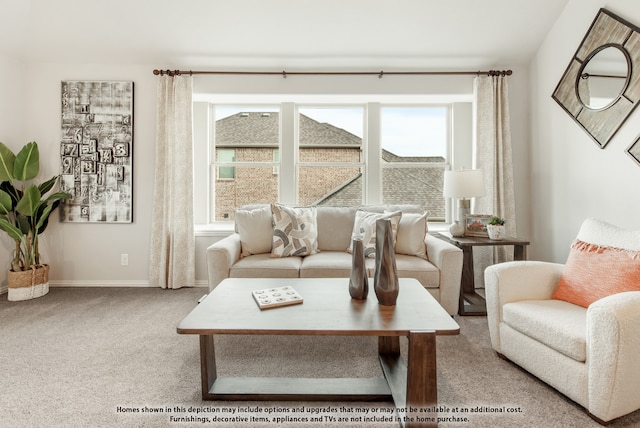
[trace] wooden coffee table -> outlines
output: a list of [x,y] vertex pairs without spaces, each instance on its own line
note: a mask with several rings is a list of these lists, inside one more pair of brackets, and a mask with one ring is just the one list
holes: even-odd
[[[229,278],[223,281],[189,314],[182,320],[177,329],[179,334],[196,334],[200,336],[202,396],[204,400],[354,401],[387,401],[392,399],[397,408],[407,409],[408,420],[415,414],[414,423],[408,421],[405,426],[436,426],[426,419],[437,416],[434,411],[418,415],[420,409],[431,408],[437,404],[436,335],[455,335],[459,333],[459,325],[415,279],[400,279],[400,289],[396,306],[385,306],[378,304],[371,279],[368,299],[352,300],[348,291],[348,279],[268,279]],[[214,344],[214,334],[255,335],[277,335],[378,336],[379,357],[384,377],[323,379],[311,378],[249,378],[217,377]],[[304,299],[302,304],[263,310],[259,309],[251,294],[253,290],[286,286],[292,286]],[[400,335],[408,338],[407,363],[400,356]]]

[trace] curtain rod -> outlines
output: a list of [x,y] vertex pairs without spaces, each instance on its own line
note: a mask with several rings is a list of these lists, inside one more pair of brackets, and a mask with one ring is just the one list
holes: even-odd
[[204,71],[182,70],[160,70],[156,69],[152,71],[154,75],[166,75],[171,76],[187,74],[190,75],[202,74],[221,75],[279,75],[285,78],[290,75],[377,75],[380,79],[387,75],[468,75],[509,76],[513,74],[512,70],[467,71],[407,71],[385,72],[384,71],[374,72],[325,71],[296,71],[290,72],[284,71]]

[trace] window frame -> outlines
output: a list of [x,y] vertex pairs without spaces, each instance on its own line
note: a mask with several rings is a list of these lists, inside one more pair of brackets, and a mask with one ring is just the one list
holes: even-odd
[[[298,162],[298,107],[335,107],[364,106],[363,164],[364,188],[363,204],[382,204],[382,175],[383,171],[381,151],[380,108],[385,107],[438,107],[447,106],[450,132],[447,137],[447,154],[444,168],[471,167],[472,136],[465,137],[465,149],[456,149],[454,139],[459,127],[454,122],[456,104],[464,105],[471,112],[472,101],[471,96],[453,96],[447,99],[440,96],[435,100],[427,96],[411,97],[394,97],[376,96],[360,97],[343,96],[333,97],[254,95],[255,102],[242,102],[248,97],[246,93],[238,97],[238,101],[234,101],[234,96],[229,93],[222,97],[207,94],[194,97],[194,104],[203,103],[208,106],[209,116],[208,126],[215,128],[215,122],[211,124],[213,105],[253,106],[254,108],[280,106],[280,162],[264,163],[272,166],[280,181],[280,203],[295,204],[297,199],[297,169],[304,164]],[[209,158],[207,172],[208,180],[195,180],[206,185],[194,190],[199,196],[206,192],[207,205],[206,222],[201,212],[196,221],[196,230],[227,230],[233,222],[213,220],[213,192],[210,191],[214,169],[215,151],[214,140],[207,135]],[[445,223],[451,221],[453,201],[445,200]],[[470,117],[462,128],[468,129],[470,135],[472,126]],[[463,152],[465,159],[456,163],[457,152]],[[194,128],[203,125],[194,123]],[[337,166],[331,162],[328,166]],[[353,101],[349,98],[362,99]],[[233,166],[243,166],[237,163]],[[281,102],[274,101],[279,98]]]

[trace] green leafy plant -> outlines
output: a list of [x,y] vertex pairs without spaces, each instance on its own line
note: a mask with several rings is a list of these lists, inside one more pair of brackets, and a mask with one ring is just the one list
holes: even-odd
[[503,225],[505,224],[505,220],[503,218],[494,215],[494,216],[491,217],[487,223],[489,225]]
[[63,200],[70,198],[71,194],[64,192],[55,192],[46,197],[44,196],[53,189],[58,180],[59,176],[55,176],[38,185],[32,181],[39,175],[39,151],[36,142],[29,142],[15,155],[6,145],[0,142],[0,229],[6,232],[10,238],[15,241],[15,249],[10,269],[16,272],[30,269],[41,264],[38,246],[38,236],[44,232],[47,227],[50,214],[55,211]]

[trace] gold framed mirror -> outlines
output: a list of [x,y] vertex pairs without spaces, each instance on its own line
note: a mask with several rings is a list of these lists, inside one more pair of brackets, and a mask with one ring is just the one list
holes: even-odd
[[600,9],[558,84],[552,97],[594,140],[600,148],[604,148],[634,109],[640,100],[640,29],[625,20],[605,9]]

